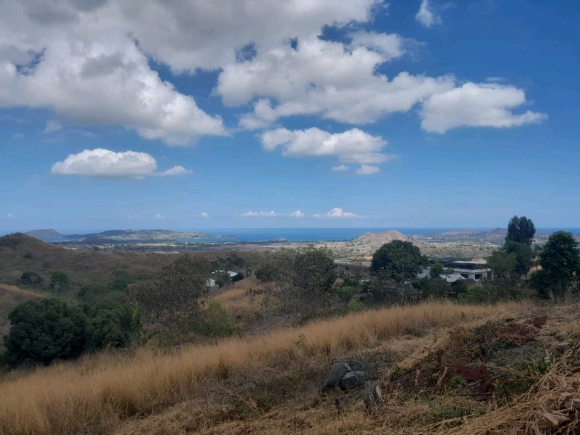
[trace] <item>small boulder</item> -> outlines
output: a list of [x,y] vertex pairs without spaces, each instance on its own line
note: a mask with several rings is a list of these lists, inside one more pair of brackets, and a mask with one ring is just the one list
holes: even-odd
[[330,371],[325,380],[322,388],[322,392],[330,391],[337,387],[341,388],[343,390],[351,389],[364,384],[365,381],[374,370],[373,366],[371,364],[364,360],[356,358],[347,358],[335,361]]
[[339,385],[341,389],[348,390],[356,387],[360,385],[364,384],[365,380],[367,377],[367,372],[359,371],[352,371],[347,373],[346,373],[340,381]]
[[322,389],[323,392],[329,391],[340,385],[340,382],[345,375],[351,371],[350,365],[342,360],[339,360],[334,363],[331,369],[324,382]]

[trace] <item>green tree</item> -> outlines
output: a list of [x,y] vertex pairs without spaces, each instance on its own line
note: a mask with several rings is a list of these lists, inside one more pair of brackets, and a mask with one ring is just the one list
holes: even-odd
[[510,241],[522,244],[531,245],[534,236],[536,232],[534,224],[532,220],[527,218],[524,216],[520,217],[514,216],[508,224],[507,233],[505,240],[506,242]]
[[279,275],[279,269],[278,265],[273,262],[269,262],[260,265],[256,268],[255,277],[263,283],[275,281],[277,276]]
[[185,330],[194,324],[200,309],[199,300],[210,292],[206,284],[211,275],[212,266],[210,262],[204,259],[185,255],[170,265],[164,267],[158,275],[149,279],[138,281],[128,287],[129,298],[138,305],[143,307],[143,316],[145,321],[172,330],[178,329]]
[[519,277],[527,275],[532,266],[534,262],[534,253],[531,246],[532,245],[510,241],[506,241],[504,246],[504,250],[508,255],[513,254],[515,258],[515,264],[513,270]]
[[68,291],[70,284],[68,276],[65,274],[59,271],[52,273],[50,282],[49,287],[52,290],[59,292],[64,292]]
[[308,291],[320,294],[330,290],[336,279],[336,274],[334,262],[334,257],[332,251],[326,248],[318,248],[310,247],[305,250],[298,253],[294,260],[293,286],[304,289]]
[[118,304],[110,303],[98,306],[91,310],[87,328],[87,346],[90,350],[94,350],[104,348],[118,348],[127,347],[138,342],[141,332],[141,310],[138,306],[127,304]]
[[43,281],[43,278],[38,273],[27,271],[22,274],[20,280],[21,284],[28,286],[38,286],[42,285]]
[[86,317],[80,308],[70,306],[65,302],[55,299],[44,299],[40,301],[29,301],[19,305],[9,314],[11,325],[9,333],[4,339],[7,360],[13,364],[18,364],[28,360],[38,363],[48,364],[55,359],[68,359],[77,357],[84,351],[86,331]]
[[570,232],[558,231],[550,236],[547,243],[544,246],[540,254],[540,265],[542,269],[534,272],[531,283],[537,291],[540,297],[546,297],[551,291],[555,299],[564,299],[566,293],[571,286],[577,283],[580,273],[580,252],[578,249],[578,243]]
[[442,264],[438,262],[437,262],[431,266],[430,271],[430,276],[431,278],[435,278],[442,274],[444,274],[444,268]]
[[515,253],[508,253],[503,249],[492,251],[491,256],[487,258],[487,264],[489,268],[491,268],[495,279],[510,279],[512,274],[516,268],[517,262]]
[[212,299],[209,304],[207,309],[202,312],[196,329],[203,334],[212,337],[225,337],[233,334],[235,325],[235,319],[227,309],[223,305],[219,299]]
[[427,258],[421,254],[419,249],[410,242],[396,240],[385,244],[374,253],[372,260],[371,267],[374,272],[384,271],[384,276],[400,284],[413,280],[422,269],[428,262]]

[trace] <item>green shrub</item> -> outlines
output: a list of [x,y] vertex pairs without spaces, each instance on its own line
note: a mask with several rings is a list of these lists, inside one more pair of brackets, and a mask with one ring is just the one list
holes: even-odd
[[57,299],[45,299],[40,301],[28,301],[17,306],[9,315],[11,326],[10,332],[4,339],[6,350],[6,360],[12,364],[18,364],[28,360],[33,362],[47,364],[56,359],[68,359],[78,357],[84,349],[86,332],[86,318],[83,312],[77,307],[73,307],[64,302]]
[[344,285],[336,291],[337,295],[343,300],[346,302],[352,300],[353,296],[358,292],[358,288],[354,286],[344,286]]
[[213,337],[224,337],[232,335],[235,325],[235,319],[223,305],[219,299],[211,300],[207,309],[201,313],[200,320],[198,323],[198,331],[205,335]]
[[117,348],[128,347],[138,342],[141,334],[141,309],[134,305],[109,303],[97,307],[91,311],[87,327],[87,349],[94,350],[104,348]]
[[26,286],[38,286],[42,285],[43,281],[43,278],[37,273],[29,271],[23,273],[20,279],[21,284],[25,285]]
[[50,289],[59,292],[64,292],[68,291],[70,284],[69,278],[66,274],[57,271],[52,274],[49,286]]
[[365,305],[362,303],[353,299],[352,299],[348,302],[347,307],[347,308],[349,312],[353,312],[360,311],[365,309]]
[[109,291],[123,291],[131,284],[135,282],[139,279],[137,276],[133,275],[126,271],[122,270],[115,270],[113,273],[115,278],[112,282],[108,284]]

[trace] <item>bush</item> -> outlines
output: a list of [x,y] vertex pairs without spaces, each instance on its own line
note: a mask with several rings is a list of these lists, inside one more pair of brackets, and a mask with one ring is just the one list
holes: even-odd
[[61,272],[56,272],[52,273],[49,288],[57,292],[63,292],[68,291],[70,283],[67,275]]
[[104,286],[90,285],[89,286],[85,286],[81,288],[77,296],[78,299],[84,302],[93,303],[97,301],[103,297],[107,293],[107,289]]
[[228,310],[223,305],[219,299],[211,300],[207,309],[201,313],[200,320],[197,328],[200,333],[212,337],[224,337],[232,335],[235,324],[235,320]]
[[273,263],[268,263],[258,266],[255,272],[255,275],[257,279],[264,283],[266,282],[270,282],[274,281],[277,277],[279,273],[279,269],[277,265]]
[[108,291],[123,291],[131,284],[135,282],[139,279],[137,276],[131,274],[126,271],[120,270],[115,270],[113,273],[115,278],[112,282],[108,284]]
[[362,303],[353,299],[352,299],[348,302],[347,306],[347,310],[350,312],[353,312],[360,311],[365,309],[365,305]]
[[95,350],[103,348],[118,348],[127,347],[138,342],[141,334],[141,309],[136,306],[128,304],[118,304],[110,303],[99,306],[92,310],[87,327],[87,348],[90,350]]
[[352,300],[353,296],[358,292],[358,288],[353,286],[345,286],[343,285],[342,287],[338,289],[336,293],[340,298],[346,302]]
[[43,281],[43,278],[37,273],[29,271],[23,273],[20,279],[21,284],[28,286],[38,286],[42,285]]
[[72,307],[62,301],[55,299],[46,299],[39,301],[29,301],[19,305],[9,314],[11,325],[10,333],[4,339],[6,350],[6,360],[12,364],[18,364],[28,360],[33,362],[47,364],[56,359],[68,359],[78,357],[82,352],[85,346],[86,324],[86,318],[83,312],[77,307]]

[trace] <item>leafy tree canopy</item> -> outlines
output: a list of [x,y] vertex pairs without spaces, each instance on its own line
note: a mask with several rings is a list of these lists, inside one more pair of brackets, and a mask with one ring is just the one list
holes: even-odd
[[150,279],[138,281],[128,287],[129,298],[144,308],[144,320],[170,328],[182,328],[192,324],[199,310],[199,304],[200,298],[206,295],[209,290],[206,284],[211,275],[212,267],[210,262],[204,259],[185,255],[170,265],[164,267],[158,275]]
[[374,272],[384,271],[383,276],[398,283],[402,283],[413,280],[426,264],[428,264],[427,258],[421,254],[419,249],[410,242],[396,240],[389,243],[385,244],[374,253],[372,260],[371,267]]
[[38,273],[27,271],[28,272],[24,272],[21,276],[20,281],[23,285],[34,286],[41,285],[43,281],[43,278]]
[[86,317],[80,308],[70,306],[66,303],[57,299],[46,299],[39,301],[29,301],[19,305],[9,314],[11,325],[10,333],[3,339],[7,350],[6,355],[8,361],[15,364],[28,360],[39,363],[47,364],[56,359],[66,359],[78,357],[85,347]]
[[563,298],[568,288],[575,282],[577,282],[580,274],[580,252],[578,249],[578,243],[570,232],[558,231],[550,236],[547,243],[544,246],[540,254],[540,265],[542,269],[535,272],[532,278],[532,284],[536,289],[540,297],[547,297],[550,289],[556,298],[560,297]]
[[315,293],[322,293],[328,291],[332,286],[336,279],[336,273],[334,263],[334,257],[332,251],[326,248],[318,248],[309,247],[309,248],[297,254],[294,260],[293,286],[302,288]]
[[64,273],[56,271],[52,274],[49,286],[49,288],[55,291],[60,292],[64,292],[68,290],[70,284],[68,276]]
[[514,216],[508,224],[507,234],[505,239],[506,243],[509,241],[529,245],[531,245],[534,236],[536,231],[533,221],[523,216],[522,217]]
[[127,304],[120,304],[108,303],[95,307],[91,310],[87,328],[87,334],[88,340],[87,347],[91,350],[95,350],[103,348],[116,348],[127,347],[139,340],[141,331],[141,310],[138,306]]

